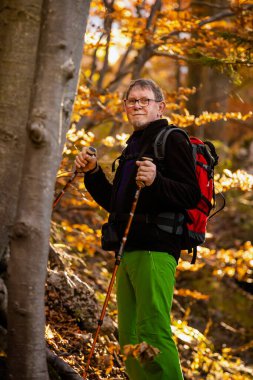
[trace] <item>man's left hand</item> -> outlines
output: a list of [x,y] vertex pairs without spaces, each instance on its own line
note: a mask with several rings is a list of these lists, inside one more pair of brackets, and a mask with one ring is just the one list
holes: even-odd
[[156,166],[155,164],[148,160],[144,160],[142,161],[136,161],[136,163],[138,167],[137,173],[136,180],[137,181],[143,182],[146,186],[150,186],[154,182],[156,175]]

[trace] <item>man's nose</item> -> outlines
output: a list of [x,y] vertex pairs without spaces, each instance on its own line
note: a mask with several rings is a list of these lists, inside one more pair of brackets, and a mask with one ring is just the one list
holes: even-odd
[[139,101],[135,101],[134,108],[134,109],[138,109],[142,108],[139,103]]

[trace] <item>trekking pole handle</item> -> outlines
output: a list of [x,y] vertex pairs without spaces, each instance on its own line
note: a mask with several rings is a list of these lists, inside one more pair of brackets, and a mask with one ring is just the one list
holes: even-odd
[[[137,187],[140,189],[144,188],[146,186],[144,182],[142,181],[136,181]],[[152,158],[143,156],[144,157],[141,157],[140,161],[144,161],[147,160],[151,162],[154,160]]]
[[91,145],[89,148],[88,146],[87,154],[91,156],[96,156],[97,152],[96,148],[92,147]]
[[[70,178],[65,185],[58,195],[55,198],[53,204],[53,210],[59,202],[69,186],[74,180],[78,173],[78,169],[77,171],[75,164],[72,171],[72,174]],[[87,154],[91,156],[96,156],[96,148],[90,146],[87,151]]]
[[[95,148],[91,146],[90,145],[86,151],[86,154],[90,156],[91,157],[95,157],[97,156],[97,152],[96,148]],[[75,163],[74,165],[73,172],[77,173],[76,174],[80,173],[84,173],[84,174],[86,173],[81,170],[79,173],[78,168],[77,170]],[[94,171],[96,168],[95,166],[95,168]]]
[[[91,146],[89,146],[86,152],[86,154],[87,154],[91,157],[96,157],[96,152],[97,152],[96,148],[95,148]],[[79,173],[80,173],[76,167],[76,165],[74,164],[72,172],[77,175]]]

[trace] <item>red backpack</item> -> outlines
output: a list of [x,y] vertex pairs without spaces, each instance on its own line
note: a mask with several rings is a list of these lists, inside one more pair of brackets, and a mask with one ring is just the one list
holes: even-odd
[[212,143],[208,141],[204,142],[195,137],[188,137],[188,134],[184,130],[170,124],[170,127],[162,130],[157,136],[154,143],[154,153],[156,160],[162,164],[165,154],[165,149],[166,141],[170,134],[176,132],[184,134],[185,136],[192,146],[196,172],[196,174],[201,192],[201,198],[196,208],[189,210],[185,210],[187,222],[186,221],[183,237],[182,249],[187,249],[189,253],[193,251],[192,264],[195,263],[197,254],[197,246],[203,244],[205,239],[207,223],[208,219],[225,207],[225,200],[223,195],[221,194],[223,201],[223,206],[209,217],[211,210],[215,208],[214,174],[214,168],[218,163],[218,156]]

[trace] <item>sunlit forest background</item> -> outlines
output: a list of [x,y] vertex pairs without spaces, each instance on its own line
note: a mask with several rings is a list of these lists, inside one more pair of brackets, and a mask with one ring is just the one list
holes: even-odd
[[[85,145],[97,148],[99,161],[109,178],[113,178],[111,163],[120,154],[131,131],[122,107],[122,99],[130,80],[142,77],[154,79],[163,89],[167,103],[165,115],[173,124],[186,129],[189,134],[213,142],[219,155],[219,163],[215,173],[216,193],[222,192],[226,199],[226,208],[209,221],[205,245],[199,248],[197,264],[191,265],[188,253],[183,254],[178,266],[172,317],[173,333],[178,346],[185,379],[253,379],[253,311],[252,307],[253,229],[253,124],[253,81],[253,1],[235,0],[192,1],[188,0],[94,0],[91,4],[78,88],[71,122],[56,183],[56,194],[61,190],[73,172],[74,157]],[[49,347],[82,375],[83,369],[114,264],[114,252],[104,252],[100,247],[101,226],[107,218],[106,212],[97,205],[85,189],[81,173],[71,185],[53,212],[51,228],[51,244],[46,293],[46,311],[47,319],[46,336]],[[117,338],[117,316],[115,294],[113,294],[89,372],[89,379],[125,379],[124,358],[120,353]],[[138,348],[131,350],[132,355],[143,356]]]

